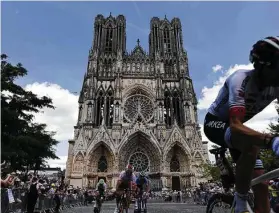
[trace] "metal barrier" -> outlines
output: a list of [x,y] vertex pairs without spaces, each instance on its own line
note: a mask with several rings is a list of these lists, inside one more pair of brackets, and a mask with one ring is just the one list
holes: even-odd
[[[51,212],[56,212],[57,210],[61,211],[78,206],[82,206],[84,203],[84,197],[82,193],[76,194],[69,194],[65,193],[59,195],[60,201],[60,205],[58,206],[54,199],[54,194],[50,194],[46,193],[47,194],[39,194],[39,196],[36,202],[35,208],[34,212],[46,213]],[[22,213],[26,212],[27,202],[28,197],[27,196],[27,189],[15,189],[11,190],[5,189],[1,189],[1,212],[4,213]]]

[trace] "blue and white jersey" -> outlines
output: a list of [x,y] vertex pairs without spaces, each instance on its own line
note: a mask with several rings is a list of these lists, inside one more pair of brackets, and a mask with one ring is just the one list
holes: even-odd
[[273,101],[277,98],[279,100],[279,87],[266,87],[260,91],[257,85],[255,76],[252,74],[254,70],[238,70],[229,76],[220,90],[218,95],[216,99],[212,104],[208,110],[208,112],[216,116],[224,121],[229,121],[230,115],[236,115],[242,118],[243,123],[249,120],[253,117],[260,112]]

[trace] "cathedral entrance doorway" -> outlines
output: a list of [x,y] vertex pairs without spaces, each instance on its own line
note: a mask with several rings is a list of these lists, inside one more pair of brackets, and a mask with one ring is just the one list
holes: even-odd
[[181,190],[180,183],[180,177],[178,176],[172,176],[172,190],[175,190],[180,191]]

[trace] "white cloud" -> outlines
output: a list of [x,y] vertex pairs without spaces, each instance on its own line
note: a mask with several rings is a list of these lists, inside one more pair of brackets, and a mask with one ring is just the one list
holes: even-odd
[[55,168],[60,167],[62,170],[66,168],[66,166],[67,156],[57,156],[61,159],[57,159],[53,160],[52,159],[48,160],[48,163],[51,168]]
[[212,69],[214,73],[215,73],[219,71],[223,68],[222,66],[218,64],[218,65],[213,66]]
[[73,94],[69,91],[63,88],[56,84],[46,83],[48,82],[40,83],[36,82],[36,83],[26,85],[25,88],[26,90],[31,91],[39,96],[46,96],[51,98],[56,109],[49,109],[45,108],[41,110],[41,112],[36,114],[34,121],[39,123],[43,123],[47,124],[47,131],[55,131],[56,135],[53,137],[60,142],[55,150],[57,150],[56,154],[60,157],[60,160],[47,160],[51,167],[57,167],[57,166],[65,168],[65,165],[67,158],[66,156],[68,151],[68,140],[74,137],[74,132],[74,128],[73,128],[77,121],[78,113],[78,95]]
[[253,65],[252,64],[242,65],[237,65],[237,64],[231,67],[225,72],[219,78],[211,87],[204,87],[202,90],[202,94],[198,104],[198,109],[203,110],[208,109],[208,108],[210,105],[215,99],[220,89],[223,85],[227,77],[236,71],[240,69],[252,69],[253,67]]
[[[222,74],[220,73],[221,75],[217,81],[210,87],[204,87],[202,90],[202,94],[200,99],[199,100],[198,109],[201,110],[207,110],[211,104],[215,99],[220,89],[223,85],[227,77],[236,71],[240,69],[253,69],[253,65],[252,64],[242,65],[238,65],[236,64],[228,69],[227,71]],[[271,122],[275,122],[278,117],[278,115],[273,101],[269,106],[268,106],[260,113],[247,122],[246,121],[245,125],[258,131],[267,131],[268,126]],[[208,141],[209,141],[206,137],[203,132],[203,125],[201,125],[202,129],[202,136],[203,140]],[[209,143],[209,148],[211,147],[212,143]],[[212,154],[210,157],[211,161],[212,159]]]

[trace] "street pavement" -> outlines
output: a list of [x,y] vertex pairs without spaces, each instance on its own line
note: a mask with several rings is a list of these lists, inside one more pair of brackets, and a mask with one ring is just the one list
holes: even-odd
[[[148,213],[205,213],[205,207],[191,203],[177,203],[169,202],[171,203],[165,202],[151,202],[153,203],[148,203]],[[91,205],[87,205],[89,206],[78,207],[68,210],[67,213],[93,213],[93,206]],[[103,208],[102,213],[113,213],[115,209],[115,202],[107,202],[103,204]],[[133,213],[134,212],[133,205],[131,205],[131,209],[130,207],[129,213]]]

